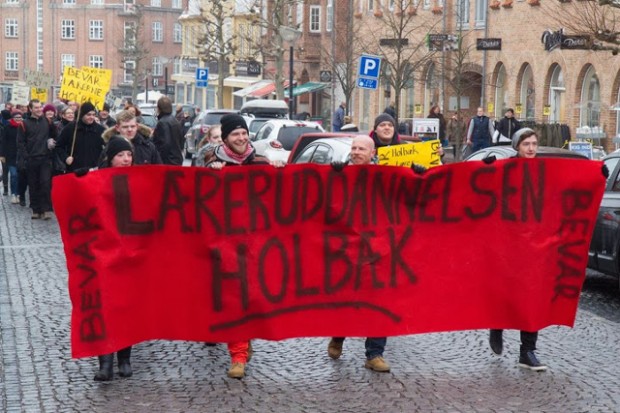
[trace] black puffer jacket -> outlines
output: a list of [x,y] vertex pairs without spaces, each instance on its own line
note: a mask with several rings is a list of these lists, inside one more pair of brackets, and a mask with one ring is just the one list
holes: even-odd
[[56,130],[46,117],[42,116],[38,118],[30,116],[27,116],[22,123],[23,127],[18,128],[18,133],[17,140],[19,157],[25,160],[33,158],[49,157],[52,153],[48,148],[47,139],[56,139]]
[[172,114],[166,114],[160,116],[152,136],[153,142],[159,153],[164,164],[173,165],[182,165],[183,159],[183,155],[182,151],[184,146],[184,139],[181,125]]

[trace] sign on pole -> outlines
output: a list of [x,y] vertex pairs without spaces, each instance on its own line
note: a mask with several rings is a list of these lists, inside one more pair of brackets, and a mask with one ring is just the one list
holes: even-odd
[[592,159],[593,155],[592,144],[588,142],[569,142],[569,150],[582,154],[586,156],[590,159]]
[[378,80],[380,72],[381,58],[376,56],[366,55],[361,55],[359,62],[357,86],[361,88],[377,90],[379,84]]
[[206,88],[208,85],[209,69],[207,68],[197,68],[196,71],[196,82],[195,86],[201,88]]

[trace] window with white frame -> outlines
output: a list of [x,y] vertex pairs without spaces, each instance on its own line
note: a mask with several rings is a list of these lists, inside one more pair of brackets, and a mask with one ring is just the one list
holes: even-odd
[[75,21],[73,20],[63,19],[61,22],[61,39],[75,39]]
[[456,10],[457,22],[461,25],[466,26],[469,24],[470,4],[470,0],[457,0],[456,6]]
[[333,17],[334,19],[333,10],[334,10],[333,5],[333,0],[329,0],[327,1],[326,10],[326,30],[327,32],[331,32],[333,27]]
[[153,57],[152,60],[152,72],[151,72],[153,76],[162,76],[163,72],[163,65],[159,57]]
[[60,72],[63,73],[66,66],[73,67],[75,67],[75,55],[71,54],[61,54],[61,68]]
[[321,10],[320,6],[310,6],[310,13],[309,20],[310,18],[309,28],[310,32],[319,32],[320,30]]
[[390,11],[394,11],[395,5],[395,0],[389,0],[389,6],[388,6]]
[[476,0],[475,19],[475,21],[476,27],[480,28],[481,27],[485,27],[486,21],[487,6],[488,0]]
[[104,4],[104,0],[91,0],[91,4],[94,5],[102,5]]
[[182,1],[180,0],[172,0],[171,7],[177,9],[183,8],[182,7]]
[[161,0],[151,0],[151,2],[150,3],[152,7],[161,7]]
[[76,1],[74,0],[63,0],[63,4],[68,5],[75,5],[76,3]]
[[173,61],[173,74],[177,74],[181,72],[181,60],[179,57],[175,57]]
[[135,22],[128,21],[124,23],[124,47],[128,49],[133,49],[136,45],[136,27]]
[[89,58],[89,66],[93,68],[104,68],[103,61],[103,56],[101,55],[90,55]]
[[124,83],[131,83],[133,82],[135,67],[135,61],[126,61],[124,64],[124,68],[123,79]]
[[104,37],[103,32],[103,20],[91,20],[89,23],[89,39],[92,40],[103,40]]
[[152,22],[152,41],[155,42],[162,42],[163,40],[163,34],[162,23],[157,21],[156,22]]
[[178,23],[174,23],[173,30],[173,42],[176,43],[182,43],[182,25]]
[[424,0],[423,5],[424,9],[429,9],[431,6],[431,0]]
[[18,71],[19,69],[19,61],[18,52],[6,52],[5,55],[5,70],[10,71]]
[[6,18],[5,21],[5,37],[10,38],[17,38],[18,36],[18,23],[17,19],[10,18]]
[[19,0],[6,0],[6,3],[9,4],[18,4],[19,2]]

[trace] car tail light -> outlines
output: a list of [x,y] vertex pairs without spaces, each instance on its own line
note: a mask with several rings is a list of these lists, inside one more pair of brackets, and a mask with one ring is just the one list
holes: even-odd
[[279,149],[283,148],[282,147],[282,145],[279,141],[275,140],[274,140],[269,143],[269,144],[272,148]]
[[207,133],[209,129],[209,125],[202,125],[201,128],[201,132],[202,134],[206,134]]

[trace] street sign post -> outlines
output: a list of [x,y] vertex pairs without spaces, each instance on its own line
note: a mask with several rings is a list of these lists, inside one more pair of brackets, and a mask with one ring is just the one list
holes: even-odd
[[376,56],[366,55],[361,55],[359,62],[357,86],[361,88],[377,90],[379,84],[378,79],[380,74],[381,58]]
[[208,85],[209,68],[197,68],[196,71],[196,82],[195,86],[201,88],[206,88]]

